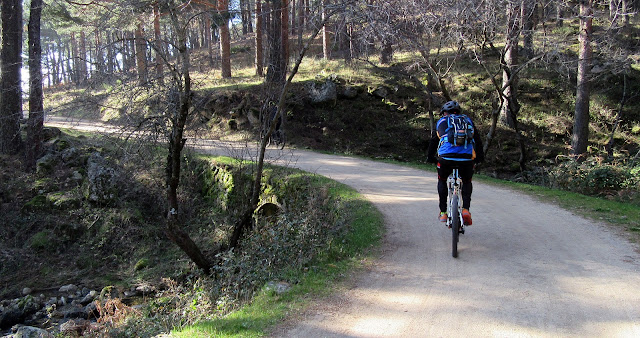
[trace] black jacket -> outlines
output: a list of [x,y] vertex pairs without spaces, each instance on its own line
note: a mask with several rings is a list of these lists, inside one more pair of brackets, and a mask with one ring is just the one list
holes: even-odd
[[[428,149],[427,160],[430,163],[438,163],[437,155],[437,151],[440,139],[436,134],[430,140]],[[478,132],[474,133],[474,147],[476,155],[474,162],[477,163],[482,163],[485,158],[483,150],[483,145],[482,141]]]

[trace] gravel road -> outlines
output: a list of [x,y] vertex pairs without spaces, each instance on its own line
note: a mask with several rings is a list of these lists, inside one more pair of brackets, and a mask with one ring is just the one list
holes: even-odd
[[[451,258],[451,233],[437,219],[436,173],[360,159],[294,150],[269,150],[268,156],[273,160],[326,176],[355,188],[375,205],[384,214],[387,232],[381,255],[369,270],[355,277],[352,287],[325,301],[278,329],[273,336],[285,337],[640,337],[640,256],[637,245],[631,243],[610,227],[581,217],[551,204],[511,190],[475,182],[471,209],[474,223],[460,239],[458,259]],[[250,157],[248,152],[231,144],[212,142],[198,145],[204,151],[225,155]]]

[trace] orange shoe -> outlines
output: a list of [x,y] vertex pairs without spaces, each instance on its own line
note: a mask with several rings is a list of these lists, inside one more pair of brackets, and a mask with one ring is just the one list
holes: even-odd
[[448,216],[446,212],[440,212],[439,221],[442,222],[447,222],[448,218]]
[[468,225],[466,226],[472,225],[472,220],[471,215],[468,209],[462,209],[462,216],[464,223],[464,225]]

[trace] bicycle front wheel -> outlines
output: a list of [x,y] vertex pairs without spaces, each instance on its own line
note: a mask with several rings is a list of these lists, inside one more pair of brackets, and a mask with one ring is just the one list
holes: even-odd
[[452,232],[452,255],[454,258],[458,257],[458,252],[457,248],[459,239],[460,221],[459,209],[458,207],[459,203],[459,199],[457,195],[454,195],[451,202],[451,209],[452,224],[451,228]]

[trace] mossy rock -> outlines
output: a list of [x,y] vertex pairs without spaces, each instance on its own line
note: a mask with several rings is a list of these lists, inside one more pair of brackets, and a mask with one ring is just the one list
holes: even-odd
[[203,194],[207,200],[214,203],[223,210],[228,210],[237,206],[247,197],[250,190],[252,181],[251,176],[231,166],[213,163],[203,168]]
[[52,179],[48,177],[44,177],[44,178],[37,179],[33,184],[32,188],[32,192],[40,194],[48,193],[50,192],[59,190],[58,186]]
[[36,250],[45,250],[49,249],[52,245],[52,243],[51,239],[52,235],[49,231],[45,230],[39,232],[35,234],[30,238],[29,243],[30,247]]
[[47,195],[47,199],[49,200],[49,204],[58,209],[63,210],[77,208],[81,206],[82,202],[82,197],[77,193],[71,192],[60,192],[52,193]]
[[52,172],[55,167],[58,163],[59,162],[59,158],[57,155],[53,154],[46,154],[46,155],[37,160],[36,167],[36,172],[41,175],[46,175]]
[[34,197],[26,203],[24,205],[22,209],[25,211],[30,211],[43,210],[47,209],[51,206],[47,196],[43,195],[37,195]]
[[53,142],[54,147],[55,145],[56,150],[60,151],[65,150],[71,147],[71,146],[70,142],[67,139],[59,138]]

